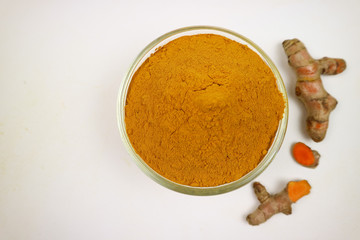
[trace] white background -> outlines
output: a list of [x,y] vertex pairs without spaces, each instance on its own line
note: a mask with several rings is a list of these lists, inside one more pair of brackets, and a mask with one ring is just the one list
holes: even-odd
[[[360,1],[291,1],[287,0],[259,1],[155,1],[32,1],[0,0],[0,240],[114,239],[360,239],[360,233],[360,158],[359,142],[360,124],[359,102],[360,98]],[[250,184],[232,192],[216,196],[200,197],[181,194],[164,188],[147,177],[134,163],[125,149],[118,132],[116,120],[116,103],[119,85],[137,54],[150,42],[162,34],[178,28],[194,25],[211,25],[230,29],[252,39],[272,58],[282,75],[288,91],[290,111],[288,129],[282,148],[270,166],[257,178],[272,193],[282,190],[288,180],[307,179],[312,186],[312,193],[293,204],[293,215],[278,214],[262,225],[254,227],[245,222],[246,215],[256,209],[258,203]],[[294,96],[295,75],[289,66],[281,44],[283,40],[296,37],[303,41],[313,57],[320,58],[324,56],[345,58],[349,67],[339,76],[322,76],[325,88],[340,102],[332,114],[326,139],[320,143],[312,142],[304,132],[305,107]],[[290,154],[291,146],[298,141],[303,141],[322,154],[318,169],[308,169],[296,164]]]

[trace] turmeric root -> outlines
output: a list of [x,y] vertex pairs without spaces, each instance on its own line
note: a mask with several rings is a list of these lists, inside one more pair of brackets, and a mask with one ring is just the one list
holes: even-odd
[[293,146],[293,148],[292,153],[295,160],[300,164],[306,167],[313,168],[314,168],[318,165],[319,161],[320,155],[316,150],[313,150],[303,143],[299,142]]
[[281,212],[287,215],[291,214],[292,210],[291,205],[304,196],[310,193],[311,186],[309,184],[305,179],[300,181],[290,181],[287,185],[285,189],[279,193],[274,195],[269,194],[264,186],[258,182],[254,182],[253,187],[256,195],[261,204],[259,206],[255,211],[247,216],[247,220],[250,225],[258,225],[264,222],[275,214]]
[[332,75],[340,73],[344,71],[346,67],[346,62],[342,59],[328,58],[326,57],[316,60],[312,58],[302,42],[297,39],[293,39],[291,40],[284,40],[283,45],[284,49],[288,57],[289,65],[295,69],[297,75],[296,94],[299,99],[303,102],[308,112],[307,123],[307,130],[310,137],[316,142],[322,141],[325,137],[328,126],[330,112],[337,106],[337,100],[333,97],[324,89],[320,76],[321,74]]

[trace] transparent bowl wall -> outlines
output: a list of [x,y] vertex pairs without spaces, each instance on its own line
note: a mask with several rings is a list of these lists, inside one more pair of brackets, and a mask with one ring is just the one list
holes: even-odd
[[[175,30],[161,36],[149,44],[136,58],[122,82],[119,91],[117,106],[117,118],[119,130],[123,141],[129,153],[143,172],[158,183],[169,189],[186,194],[197,195],[213,195],[228,192],[236,189],[250,182],[266,169],[267,166],[271,163],[281,146],[286,132],[288,117],[288,100],[286,90],[282,79],[276,67],[269,57],[257,45],[247,38],[229,30],[216,27],[204,26],[197,26],[193,27],[188,27]],[[256,168],[236,181],[221,185],[210,187],[194,187],[177,183],[167,179],[160,175],[147,165],[141,157],[135,151],[127,135],[125,120],[125,107],[128,89],[134,74],[146,59],[160,47],[177,38],[184,36],[198,34],[217,34],[236,41],[247,46],[259,55],[263,60],[271,69],[276,78],[278,89],[283,95],[285,104],[285,108],[283,118],[279,121],[279,126],[272,144],[268,150],[268,152],[263,158]]]

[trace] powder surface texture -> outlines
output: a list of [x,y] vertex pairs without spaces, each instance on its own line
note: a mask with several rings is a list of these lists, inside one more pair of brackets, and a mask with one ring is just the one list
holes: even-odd
[[284,111],[284,100],[276,85],[276,80],[271,70],[257,54],[246,46],[222,36],[210,34],[201,34],[190,36],[184,36],[170,42],[159,49],[143,63],[133,76],[128,92],[125,109],[125,121],[127,134],[134,149],[149,166],[161,175],[170,180],[185,185],[207,187],[220,185],[237,180],[255,168],[267,152],[273,140]]

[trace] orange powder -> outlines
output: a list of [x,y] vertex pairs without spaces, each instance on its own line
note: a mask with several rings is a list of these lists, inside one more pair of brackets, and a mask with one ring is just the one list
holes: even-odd
[[256,53],[246,46],[219,35],[207,34],[200,34],[191,36],[185,36],[174,40],[160,48],[145,61],[133,76],[129,89],[125,109],[125,120],[127,134],[135,150],[148,165],[165,178],[184,185],[207,187],[220,185],[237,180],[257,166],[267,152],[273,140],[284,111],[284,100],[276,85],[276,80],[271,70]]

